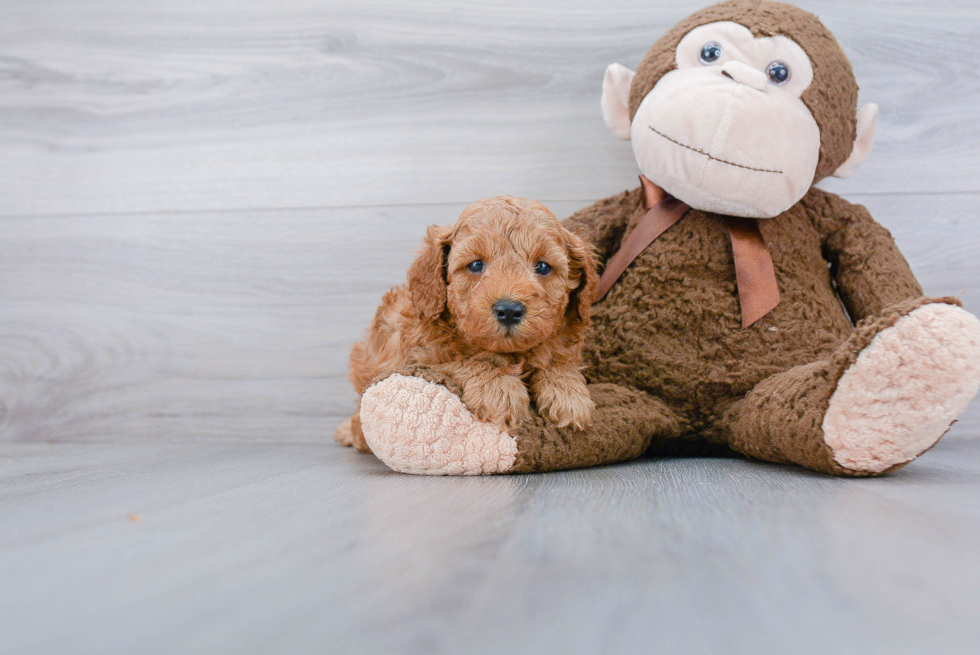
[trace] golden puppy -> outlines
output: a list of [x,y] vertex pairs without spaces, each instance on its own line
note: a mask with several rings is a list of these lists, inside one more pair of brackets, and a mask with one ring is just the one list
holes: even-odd
[[[479,419],[512,428],[529,416],[531,395],[541,416],[563,427],[585,428],[594,408],[582,374],[581,345],[590,321],[590,308],[597,284],[596,261],[590,245],[562,227],[553,214],[536,201],[506,196],[477,201],[465,209],[454,226],[430,226],[417,259],[409,269],[407,283],[386,293],[364,340],[352,346],[349,378],[360,395],[376,378],[408,365],[421,364],[448,375],[460,385],[463,402]],[[369,453],[357,413],[336,429],[335,440]]]

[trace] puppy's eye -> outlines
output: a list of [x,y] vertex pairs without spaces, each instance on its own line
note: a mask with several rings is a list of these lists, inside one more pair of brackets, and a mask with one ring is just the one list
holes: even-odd
[[552,266],[545,262],[540,261],[535,264],[534,271],[539,275],[546,276],[552,272]]
[[482,260],[476,260],[467,265],[468,270],[473,273],[481,273],[484,269],[484,264]]

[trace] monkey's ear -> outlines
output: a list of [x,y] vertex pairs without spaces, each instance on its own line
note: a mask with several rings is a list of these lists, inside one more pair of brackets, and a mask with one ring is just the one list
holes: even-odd
[[618,137],[625,140],[630,140],[629,98],[631,85],[635,72],[617,63],[613,63],[607,67],[604,75],[601,99],[602,116],[607,127]]
[[851,155],[834,173],[834,177],[845,178],[851,175],[869,156],[872,148],[878,115],[878,106],[873,103],[866,103],[857,112],[857,134]]
[[407,275],[409,292],[414,304],[422,316],[430,320],[434,320],[439,317],[445,308],[447,299],[447,281],[446,262],[451,244],[450,239],[451,228],[432,225],[428,229],[417,258],[410,268]]

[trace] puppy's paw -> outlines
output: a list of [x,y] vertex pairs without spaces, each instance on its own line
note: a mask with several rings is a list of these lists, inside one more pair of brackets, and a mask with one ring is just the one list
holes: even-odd
[[342,446],[349,447],[354,446],[354,437],[352,429],[352,418],[348,418],[341,423],[336,429],[333,435],[333,439]]
[[352,446],[359,452],[365,454],[372,454],[372,451],[365,439],[363,434],[357,431],[354,435]]
[[521,380],[514,376],[505,375],[493,378],[490,382],[479,383],[474,381],[464,388],[462,399],[464,403],[479,420],[508,429],[513,428],[529,420],[531,416],[530,399],[527,388]]
[[536,402],[540,415],[561,428],[570,427],[579,430],[583,429],[591,423],[591,417],[595,407],[584,381],[564,378],[558,385],[551,380],[543,380],[535,386]]
[[341,423],[335,431],[333,437],[336,442],[343,446],[349,447],[353,447],[361,453],[371,454],[372,452],[365,439],[360,424],[359,417],[356,415]]

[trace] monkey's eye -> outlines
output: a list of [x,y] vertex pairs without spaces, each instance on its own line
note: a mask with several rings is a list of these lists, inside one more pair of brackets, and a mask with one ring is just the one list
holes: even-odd
[[545,262],[540,261],[535,264],[534,270],[537,274],[542,276],[546,276],[552,272],[552,266]]
[[481,273],[484,269],[484,264],[482,260],[476,260],[467,265],[468,270],[473,273]]
[[775,62],[770,63],[766,70],[767,77],[769,78],[770,82],[776,85],[784,85],[790,78],[790,69],[782,62],[775,61]]
[[701,63],[707,65],[718,61],[722,53],[722,48],[717,42],[709,42],[702,47],[700,55],[700,59]]

